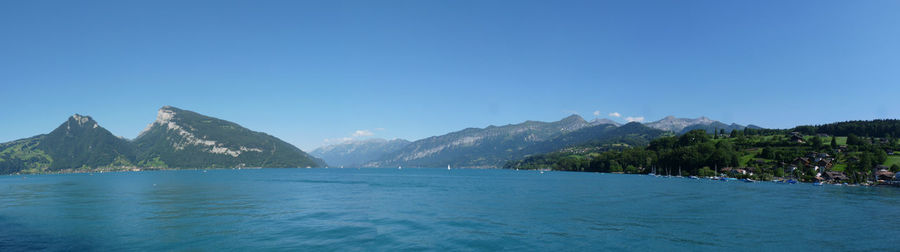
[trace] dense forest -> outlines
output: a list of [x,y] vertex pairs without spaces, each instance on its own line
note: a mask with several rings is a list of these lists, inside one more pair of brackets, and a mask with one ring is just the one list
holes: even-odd
[[866,137],[871,137],[890,138],[900,136],[900,120],[890,119],[891,120],[886,120],[858,121],[850,121],[827,124],[823,125],[809,126],[801,126],[795,127],[792,131],[808,135],[819,134],[824,134],[842,136],[854,135]]
[[715,135],[703,130],[694,130],[679,136],[668,136],[657,138],[645,146],[618,149],[591,145],[572,147],[546,154],[530,156],[524,159],[509,162],[503,167],[513,169],[547,169],[571,171],[641,173],[650,173],[678,175],[715,176],[717,172],[736,177],[748,177],[761,180],[768,180],[778,177],[789,177],[805,181],[814,181],[826,171],[840,172],[846,175],[850,183],[871,180],[877,168],[887,167],[894,172],[900,171],[900,156],[889,155],[900,147],[895,137],[900,124],[899,120],[878,120],[874,121],[857,121],[815,126],[803,126],[788,130],[754,129],[734,130],[727,133],[718,129]]

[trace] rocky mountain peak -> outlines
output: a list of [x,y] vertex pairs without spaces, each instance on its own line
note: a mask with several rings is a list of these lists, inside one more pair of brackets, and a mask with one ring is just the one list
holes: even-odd
[[70,131],[73,127],[82,128],[84,127],[97,128],[99,127],[98,123],[89,116],[82,115],[78,114],[75,114],[70,117],[64,125],[65,125],[67,131]]
[[96,124],[90,116],[81,115],[77,114],[73,114],[69,119],[69,121],[73,122],[80,126],[83,126],[92,122]]

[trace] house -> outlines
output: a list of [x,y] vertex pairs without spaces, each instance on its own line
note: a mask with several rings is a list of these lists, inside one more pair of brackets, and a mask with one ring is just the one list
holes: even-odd
[[820,159],[816,164],[817,166],[825,168],[829,168],[833,167],[833,163],[831,159]]
[[794,165],[790,165],[792,166],[786,167],[788,168],[783,171],[788,172],[789,172],[789,173],[794,171],[798,169],[798,167]]
[[792,132],[789,134],[790,140],[790,142],[803,143],[804,143],[803,135],[798,132]]
[[792,164],[794,164],[798,166],[802,165],[807,166],[811,164],[811,160],[809,158],[803,157],[798,157],[800,158],[795,158],[792,162]]
[[891,172],[887,170],[880,170],[875,173],[876,177],[876,180],[879,181],[883,182],[890,181],[893,179],[894,179],[895,173]]
[[847,176],[841,172],[832,171],[828,171],[823,174],[823,177],[825,180],[837,183],[844,182],[848,180]]

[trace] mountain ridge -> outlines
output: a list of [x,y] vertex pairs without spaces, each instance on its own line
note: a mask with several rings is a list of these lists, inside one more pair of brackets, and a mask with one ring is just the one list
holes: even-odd
[[[364,164],[368,167],[388,167],[401,166],[424,167],[439,167],[449,164],[459,167],[486,168],[499,168],[507,161],[529,155],[577,144],[596,143],[607,143],[627,140],[634,143],[646,143],[650,140],[641,141],[640,138],[650,138],[663,133],[638,123],[628,124],[629,128],[618,130],[621,126],[610,120],[593,120],[589,122],[577,115],[572,115],[553,122],[545,122],[528,120],[521,123],[501,126],[490,126],[483,128],[470,128],[418,140],[395,152],[388,154],[377,160]],[[629,132],[634,127],[642,128],[636,132]]]
[[136,168],[218,168],[241,167],[324,167],[324,161],[310,156],[298,148],[273,136],[247,129],[235,123],[168,106],[158,109],[157,119],[132,140],[116,136],[101,126],[90,116],[74,114],[51,132],[0,144],[0,174],[24,172],[33,173],[103,169],[110,170]]
[[[734,123],[730,124],[726,124],[716,120],[713,120],[705,116],[691,119],[692,118],[680,118],[670,115],[656,121],[644,123],[649,127],[661,130],[673,132],[677,134],[683,134],[692,130],[701,129],[707,131],[708,133],[712,133],[717,130],[725,130],[726,133],[730,133],[733,130],[742,130],[750,126],[746,126]],[[762,128],[752,124],[753,128]]]
[[393,139],[389,140],[381,138],[370,138],[372,139],[353,140],[340,143],[319,147],[309,153],[312,155],[321,158],[330,165],[335,166],[360,166],[365,163],[377,159],[384,155],[396,151],[412,142],[404,139]]

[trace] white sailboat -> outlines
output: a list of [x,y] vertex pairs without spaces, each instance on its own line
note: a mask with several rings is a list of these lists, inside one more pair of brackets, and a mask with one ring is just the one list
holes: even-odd
[[402,166],[398,166],[398,170],[402,170]]
[[447,170],[450,171],[451,169],[451,168],[449,164],[448,163]]

